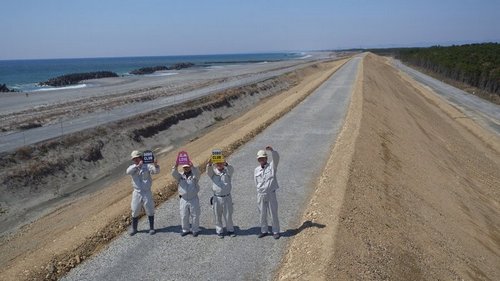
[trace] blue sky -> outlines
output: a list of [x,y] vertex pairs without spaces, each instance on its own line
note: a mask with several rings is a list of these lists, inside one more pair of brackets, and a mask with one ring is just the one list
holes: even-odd
[[33,58],[94,57],[237,53],[371,47],[405,46],[494,41],[500,41],[500,0],[421,0],[417,1],[393,0],[354,0],[350,1],[304,0],[253,0],[249,1],[235,0],[82,0],[2,0],[0,22],[0,59]]

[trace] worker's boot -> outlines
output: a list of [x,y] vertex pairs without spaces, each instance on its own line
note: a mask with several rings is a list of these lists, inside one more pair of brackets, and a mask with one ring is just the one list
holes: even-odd
[[138,218],[134,218],[133,216],[132,221],[132,228],[129,233],[130,236],[134,236],[137,232],[138,222]]
[[154,228],[154,216],[148,216],[149,224],[150,228],[149,233],[150,234],[152,235],[156,233],[155,229]]

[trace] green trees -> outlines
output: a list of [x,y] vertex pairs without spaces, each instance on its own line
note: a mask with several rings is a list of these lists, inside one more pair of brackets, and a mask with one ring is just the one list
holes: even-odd
[[447,47],[435,46],[427,48],[403,48],[387,50],[379,50],[374,52],[381,53],[393,53],[395,57],[408,64],[418,66],[452,79],[456,80],[495,94],[500,95],[500,44],[496,43],[482,43]]

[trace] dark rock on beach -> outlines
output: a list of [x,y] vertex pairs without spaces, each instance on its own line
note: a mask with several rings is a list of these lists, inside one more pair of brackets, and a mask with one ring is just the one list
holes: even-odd
[[161,66],[145,67],[134,70],[129,73],[131,74],[138,75],[151,74],[158,71],[174,70],[178,70],[191,67],[195,64],[187,62],[189,63],[177,63],[170,66],[171,67]]
[[110,77],[118,77],[118,74],[110,71],[96,71],[98,72],[79,73],[75,73],[59,76],[48,80],[44,82],[40,82],[39,85],[45,86],[44,85],[57,87],[58,86],[64,86],[76,84],[84,80],[93,79],[105,78]]
[[15,90],[10,89],[5,85],[7,84],[0,84],[0,92],[15,92]]
[[164,66],[155,66],[151,67],[145,67],[131,71],[130,74],[139,75],[149,74],[159,71],[169,70],[168,67]]
[[191,67],[195,64],[187,62],[189,63],[178,63],[173,65],[169,67],[169,70],[178,70]]

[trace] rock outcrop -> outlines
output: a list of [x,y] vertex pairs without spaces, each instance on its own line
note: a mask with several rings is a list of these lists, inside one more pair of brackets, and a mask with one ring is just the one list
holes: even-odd
[[169,70],[178,70],[191,67],[195,65],[194,64],[189,62],[187,63],[178,63],[173,65],[169,67]]
[[107,71],[96,71],[98,72],[79,73],[75,73],[59,76],[48,80],[44,82],[40,82],[39,85],[46,86],[53,86],[55,87],[60,86],[64,86],[76,84],[84,80],[93,79],[105,78],[110,77],[119,77],[115,72]]
[[191,67],[195,65],[194,64],[189,62],[185,63],[177,63],[170,66],[171,67],[161,66],[145,67],[134,70],[129,73],[131,74],[138,75],[151,74],[158,71],[174,70],[178,70]]
[[15,90],[10,89],[5,85],[7,84],[0,84],[0,92],[15,92]]
[[138,75],[151,74],[157,71],[160,71],[169,70],[168,67],[164,66],[155,66],[151,67],[145,67],[134,70],[129,73],[131,74]]

